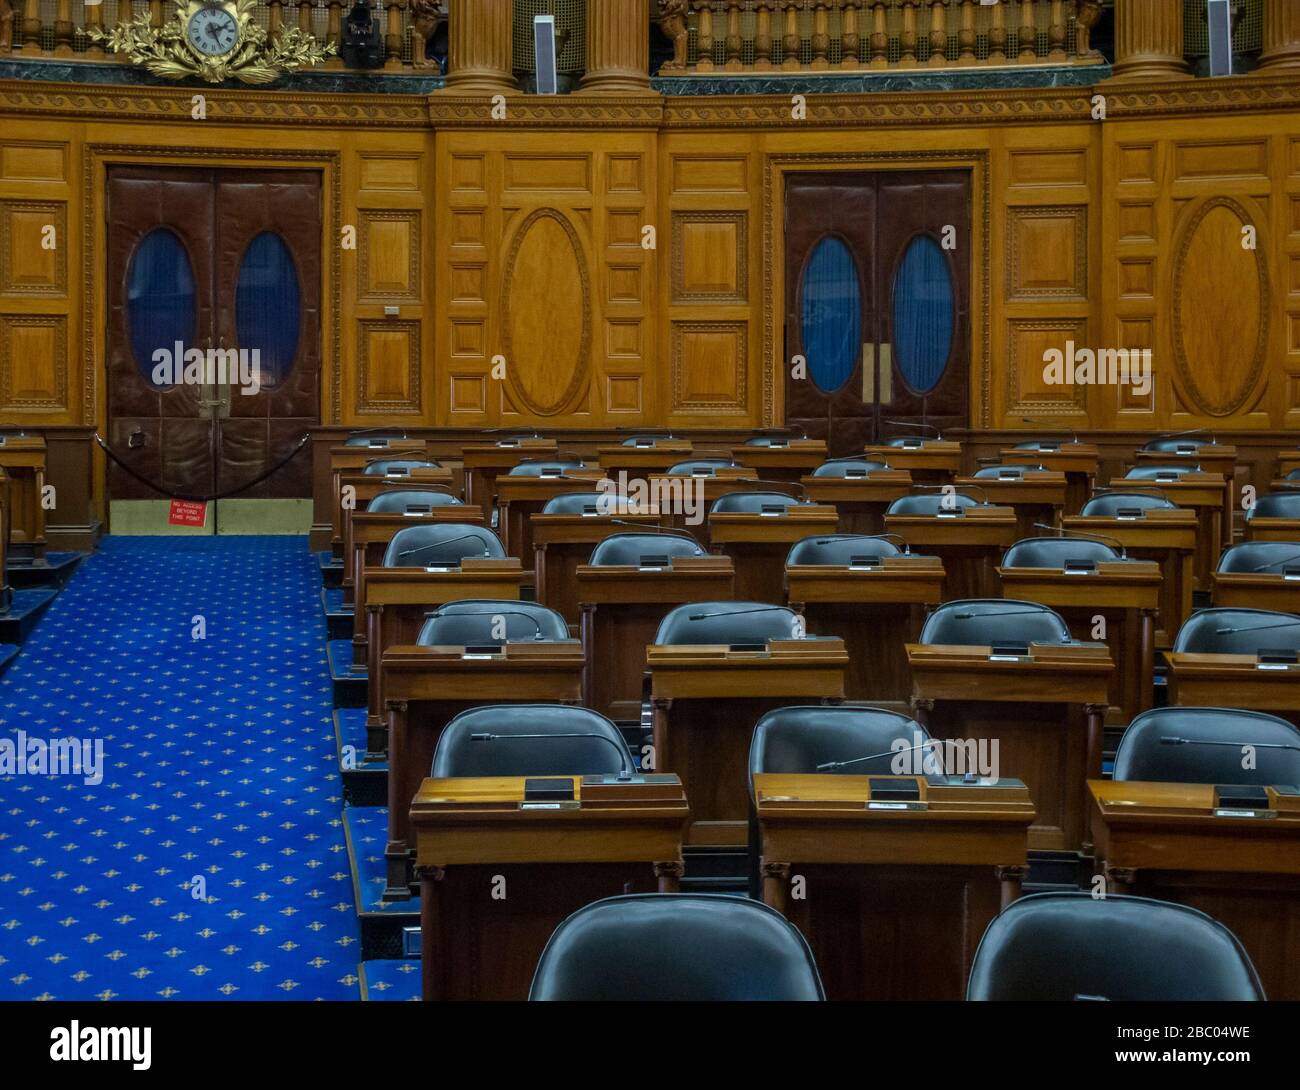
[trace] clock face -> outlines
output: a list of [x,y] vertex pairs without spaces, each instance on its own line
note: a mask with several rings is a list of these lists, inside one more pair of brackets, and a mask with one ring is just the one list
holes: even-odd
[[190,19],[186,31],[188,42],[198,52],[207,56],[221,56],[233,50],[238,43],[239,35],[237,23],[231,12],[222,7],[205,7],[199,9]]

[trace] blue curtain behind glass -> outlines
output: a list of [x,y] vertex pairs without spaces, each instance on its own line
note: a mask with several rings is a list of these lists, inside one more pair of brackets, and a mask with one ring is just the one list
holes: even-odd
[[195,280],[189,258],[179,238],[171,230],[156,228],[140,240],[132,257],[127,276],[127,315],[130,340],[135,362],[145,381],[153,385],[154,351],[163,348],[173,353],[176,342],[182,342],[186,349],[194,346],[197,315]]
[[236,289],[236,326],[240,349],[260,349],[261,380],[264,385],[275,385],[287,375],[297,354],[300,322],[300,285],[292,255],[280,237],[272,232],[263,232],[250,243],[241,262]]
[[861,289],[853,257],[842,241],[832,236],[820,241],[809,256],[804,272],[801,322],[803,343],[811,378],[818,388],[828,393],[840,389],[853,373],[861,340]]
[[947,260],[937,243],[930,236],[918,236],[909,246],[900,264],[894,287],[894,324],[895,358],[906,382],[917,393],[927,392],[937,385],[947,365],[954,337],[954,291]]

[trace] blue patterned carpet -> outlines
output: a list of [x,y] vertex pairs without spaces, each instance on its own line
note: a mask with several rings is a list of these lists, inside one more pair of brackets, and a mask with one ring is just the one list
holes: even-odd
[[[49,610],[0,684],[0,737],[103,739],[104,781],[92,787],[80,777],[0,776],[0,999],[358,999],[359,941],[343,832],[317,566],[302,538],[110,538],[88,559]],[[192,638],[195,615],[206,620],[206,639]]]

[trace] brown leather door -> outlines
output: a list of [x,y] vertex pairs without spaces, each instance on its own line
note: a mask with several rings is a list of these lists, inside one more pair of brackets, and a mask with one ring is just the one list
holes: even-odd
[[[109,444],[132,469],[170,494],[205,496],[238,490],[272,468],[319,419],[321,210],[320,177],[310,172],[241,171],[120,167],[111,169],[108,182],[108,378]],[[227,388],[188,381],[156,382],[159,349],[175,357],[177,341],[185,348],[245,350],[260,361],[259,383],[240,382],[250,367]],[[309,459],[299,456],[261,485],[238,493],[243,498],[310,496]],[[110,462],[109,491],[113,499],[157,499],[158,494]]]
[[826,438],[832,456],[844,456],[886,436],[918,433],[901,425],[911,423],[945,430],[967,424],[969,408],[970,338],[970,176],[962,171],[927,172],[837,172],[789,175],[786,193],[786,359],[802,361],[802,368],[786,367],[786,423],[814,438]]

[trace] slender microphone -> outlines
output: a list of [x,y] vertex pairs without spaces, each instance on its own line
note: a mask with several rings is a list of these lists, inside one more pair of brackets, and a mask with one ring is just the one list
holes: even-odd
[[1201,745],[1231,747],[1240,749],[1248,746],[1254,749],[1267,749],[1293,751],[1300,752],[1300,746],[1280,743],[1259,743],[1247,741],[1235,741],[1196,739],[1174,736],[1162,736],[1159,740],[1162,745],[1174,746],[1189,745]]
[[[826,762],[815,767],[817,772],[831,772],[891,756],[915,752],[929,747],[935,744],[936,739],[928,739],[924,742],[901,750],[891,750],[843,761]],[[942,772],[941,762],[938,770]]]
[[1157,439],[1175,439],[1189,436],[1200,435],[1209,436],[1211,445],[1217,445],[1217,440],[1212,432],[1204,428],[1196,428],[1174,433],[1169,433],[1158,436]]
[[481,543],[484,551],[483,556],[490,559],[490,551],[483,537],[478,534],[466,534],[448,540],[430,543],[426,545],[403,551],[398,554],[398,559],[404,559],[410,556],[420,554],[434,549],[438,549],[472,539]]
[[980,613],[976,612],[961,612],[952,614],[953,618],[959,620],[964,620],[978,618],[1014,616],[1019,615],[1040,615],[1047,612],[1046,607],[1037,609],[1022,609]]
[[387,437],[405,440],[409,438],[408,434],[404,431],[399,435],[391,435],[395,429],[379,427],[349,431],[349,437],[358,437],[383,433],[389,433]]
[[653,524],[640,524],[618,519],[611,519],[609,524],[614,525],[631,527],[641,532],[656,535],[679,537],[692,542],[701,548],[697,539],[688,532],[669,528],[660,527]]
[[688,620],[694,622],[722,616],[731,617],[770,612],[790,612],[789,607],[772,605],[774,606],[764,606],[735,611],[721,611],[710,613],[688,614]]
[[938,439],[942,439],[942,433],[940,429],[932,425],[923,423],[919,424],[912,423],[889,419],[881,421],[891,426],[904,428],[912,430],[923,430],[934,434]]
[[[400,488],[399,491],[434,492],[447,495],[455,496],[454,492],[449,486],[419,482],[421,486],[417,489]],[[367,502],[367,506],[375,501],[372,499]],[[383,495],[388,493],[378,493],[378,495]]]
[[1263,572],[1276,567],[1281,568],[1286,565],[1300,560],[1300,554],[1296,554],[1277,561],[1273,561],[1250,570],[1250,574]]
[[1071,437],[1071,443],[1075,444],[1079,443],[1077,432],[1070,428],[1033,418],[1026,417],[1022,417],[1020,422],[1039,427],[1046,427],[1069,433]]
[[[903,555],[908,556],[912,555],[910,549],[910,543],[900,535],[889,533],[883,533],[874,535],[854,535],[854,537],[866,540],[881,540],[888,541],[893,544],[901,544],[903,548]],[[820,545],[833,544],[838,538],[818,538],[815,542]]]
[[[912,490],[926,492],[939,492],[951,495],[966,495],[971,492],[978,493],[980,505],[988,507],[989,503],[986,491],[978,486],[965,484],[960,486],[942,485],[914,485]],[[952,492],[946,492],[949,488]]]
[[1251,626],[1225,627],[1215,629],[1216,634],[1231,634],[1273,630],[1300,627],[1300,619],[1290,621]]
[[470,734],[470,740],[474,742],[482,742],[565,739],[597,739],[615,748],[619,752],[622,769],[619,774],[619,780],[630,780],[634,770],[629,765],[629,755],[626,750],[626,746],[621,746],[612,739],[600,734],[592,733],[521,734],[506,735],[486,733]]
[[1121,560],[1127,560],[1126,548],[1122,542],[1116,539],[1102,535],[1056,527],[1046,524],[1034,523],[1032,527],[1056,532],[1062,538],[1068,536],[1075,539],[1093,540],[1118,549]]

